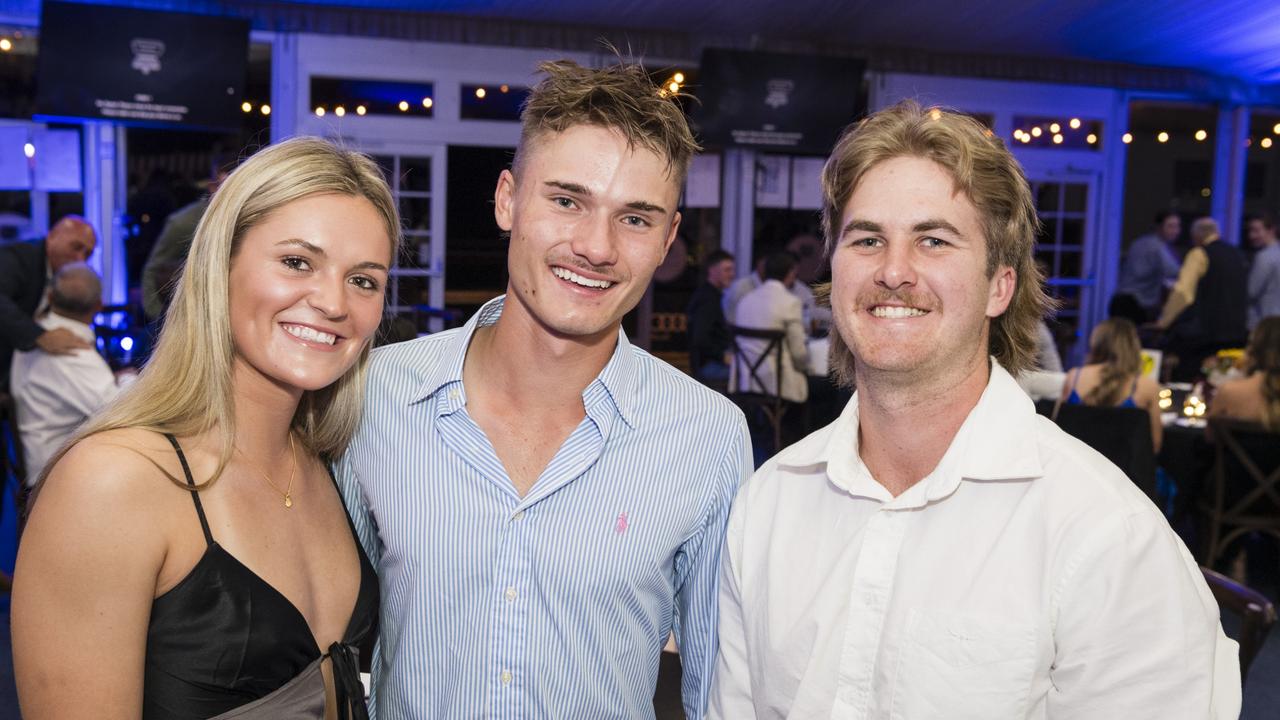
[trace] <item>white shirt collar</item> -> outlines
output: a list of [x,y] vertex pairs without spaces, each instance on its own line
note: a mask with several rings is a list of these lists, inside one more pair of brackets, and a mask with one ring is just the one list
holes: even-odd
[[39,319],[38,323],[47,330],[66,328],[82,339],[92,342],[96,339],[95,333],[91,325],[61,315],[52,309]]
[[992,358],[989,382],[978,402],[970,412],[933,472],[896,499],[870,475],[858,452],[858,395],[856,391],[837,421],[781,452],[776,461],[779,468],[814,470],[824,465],[829,481],[849,494],[867,497],[902,507],[918,507],[947,497],[957,489],[961,480],[983,481],[1031,480],[1044,475],[1033,432],[1035,417],[1034,405],[1007,372]]

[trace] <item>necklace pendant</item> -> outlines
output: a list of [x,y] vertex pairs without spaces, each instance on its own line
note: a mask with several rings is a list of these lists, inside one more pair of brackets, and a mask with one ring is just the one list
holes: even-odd
[[284,506],[287,508],[292,508],[293,504],[290,494],[286,494],[284,500]]

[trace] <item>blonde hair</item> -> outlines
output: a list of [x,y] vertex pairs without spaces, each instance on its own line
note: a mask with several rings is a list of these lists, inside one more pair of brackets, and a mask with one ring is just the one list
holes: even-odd
[[[969,198],[981,217],[986,244],[988,277],[1000,267],[1010,267],[1016,272],[1016,288],[1006,312],[991,320],[988,351],[1006,370],[1015,375],[1034,366],[1037,325],[1054,304],[1043,290],[1043,277],[1033,258],[1033,247],[1040,225],[1027,181],[1020,165],[1000,140],[985,127],[967,115],[938,108],[925,109],[915,101],[907,100],[871,115],[843,133],[822,171],[823,206],[822,217],[826,254],[829,259],[840,236],[843,210],[865,174],[878,164],[899,157],[918,157],[936,162],[952,176],[955,190]],[[831,334],[830,363],[836,382],[852,387],[854,378],[854,354],[838,333]],[[829,285],[819,288],[819,294],[829,297]]]
[[620,132],[633,148],[637,146],[650,150],[667,160],[669,173],[680,185],[684,181],[692,156],[700,149],[691,132],[683,111],[675,101],[677,95],[657,86],[640,64],[626,62],[620,58],[617,64],[596,69],[584,67],[570,60],[542,62],[537,69],[546,76],[531,91],[521,111],[521,134],[512,169],[518,177],[522,159],[528,148],[545,134],[562,132],[577,125],[598,126]]
[[1128,395],[1128,391],[1141,369],[1141,346],[1136,326],[1130,320],[1122,318],[1112,318],[1099,323],[1090,334],[1088,363],[1102,365],[1099,382],[1083,399],[1086,404],[1096,406],[1110,406],[1120,404]]
[[[218,469],[198,487],[204,488],[216,480],[234,451],[234,414],[232,384],[234,351],[229,313],[229,278],[231,263],[248,231],[291,202],[319,194],[337,194],[367,198],[378,212],[392,245],[391,258],[396,258],[402,233],[396,205],[380,169],[370,158],[318,138],[294,138],[261,150],[232,172],[213,197],[198,226],[154,353],[136,382],[84,426],[49,462],[40,480],[64,453],[79,440],[109,430],[135,428],[186,436],[217,430],[222,443]],[[356,363],[330,387],[304,393],[292,421],[292,428],[309,451],[326,458],[342,453],[353,434],[360,416],[369,351],[367,342]]]
[[1262,373],[1262,389],[1263,409],[1261,423],[1267,430],[1280,431],[1280,316],[1270,316],[1260,320],[1251,333],[1246,352],[1247,366],[1250,372]]

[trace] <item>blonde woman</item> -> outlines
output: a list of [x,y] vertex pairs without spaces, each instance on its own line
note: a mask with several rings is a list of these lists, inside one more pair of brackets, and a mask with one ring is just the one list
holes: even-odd
[[342,451],[357,424],[370,341],[382,314],[385,282],[400,238],[398,212],[380,172],[368,158],[315,139],[294,139],[266,149],[245,162],[218,190],[200,224],[155,354],[133,387],[95,419],[51,462],[27,524],[15,575],[12,610],[13,658],[24,718],[278,718],[367,717],[352,648],[374,630],[378,604],[376,575],[358,544],[324,460]]
[[1160,452],[1163,430],[1159,402],[1159,385],[1155,380],[1141,374],[1141,346],[1136,327],[1131,321],[1123,318],[1112,318],[1099,323],[1090,335],[1089,352],[1086,365],[1068,371],[1061,400],[1067,404],[1080,404],[1105,407],[1133,407],[1145,409],[1150,417],[1152,441],[1155,452]]
[[1226,383],[1215,393],[1209,412],[1210,416],[1221,416],[1256,422],[1272,432],[1280,432],[1280,316],[1271,316],[1261,320],[1251,333],[1245,356],[1246,377]]

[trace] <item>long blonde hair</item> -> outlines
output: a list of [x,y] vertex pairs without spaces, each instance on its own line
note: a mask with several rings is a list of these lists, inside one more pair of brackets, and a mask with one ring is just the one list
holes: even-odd
[[1260,320],[1251,333],[1246,353],[1248,371],[1262,374],[1262,391],[1263,407],[1261,423],[1267,430],[1280,431],[1280,316],[1270,316]]
[[1136,327],[1130,320],[1122,318],[1111,318],[1096,325],[1090,336],[1088,363],[1102,364],[1099,383],[1082,398],[1086,404],[1096,406],[1110,406],[1120,404],[1127,396],[1127,392],[1141,370],[1141,346]]
[[[322,194],[338,194],[368,199],[382,218],[396,258],[401,236],[399,213],[380,168],[368,157],[317,138],[294,138],[261,150],[238,167],[217,190],[197,228],[155,351],[137,381],[90,421],[47,463],[41,481],[66,451],[79,440],[113,429],[137,428],[189,437],[216,429],[220,437],[220,461],[214,473],[197,487],[206,487],[216,480],[234,452],[234,413],[232,387],[234,351],[229,313],[229,276],[231,264],[247,232],[278,209],[301,198]],[[304,393],[290,425],[306,448],[323,458],[340,455],[353,435],[360,417],[369,352],[368,342],[354,365],[330,387]],[[185,487],[185,481],[169,477]]]

